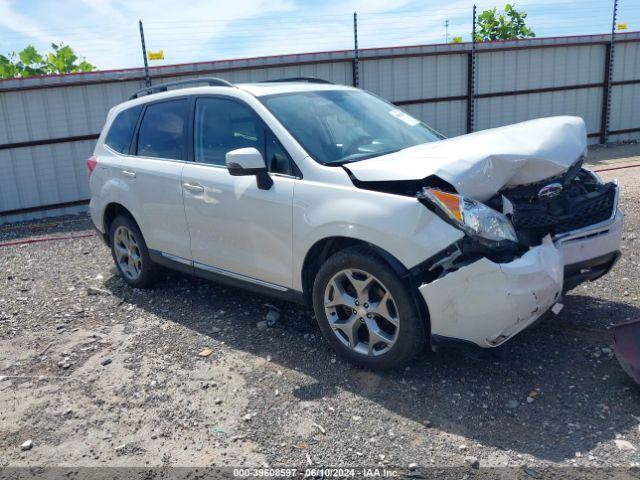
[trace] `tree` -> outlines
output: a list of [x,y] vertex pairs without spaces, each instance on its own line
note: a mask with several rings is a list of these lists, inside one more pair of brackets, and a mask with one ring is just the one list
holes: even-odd
[[53,50],[42,56],[33,45],[29,45],[17,54],[14,51],[7,56],[0,54],[0,78],[13,78],[28,77],[36,75],[59,74],[79,72],[85,72],[95,70],[95,66],[89,63],[84,58],[80,60],[71,47],[62,43],[58,44],[52,43],[51,46]]
[[449,42],[451,44],[455,44],[462,43],[462,36],[453,36]]
[[525,11],[517,11],[514,4],[506,4],[504,13],[497,13],[496,8],[486,10],[479,15],[477,23],[476,41],[482,41],[505,40],[536,37],[532,29],[526,26],[525,21],[527,15]]

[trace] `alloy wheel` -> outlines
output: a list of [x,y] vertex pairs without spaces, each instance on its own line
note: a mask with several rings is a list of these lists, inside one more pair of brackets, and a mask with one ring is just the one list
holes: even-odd
[[122,273],[129,278],[136,281],[142,273],[143,265],[140,248],[135,233],[125,226],[119,226],[114,233],[113,245],[117,264]]
[[367,356],[377,356],[386,352],[393,346],[397,339],[400,326],[400,320],[396,303],[390,292],[381,281],[369,273],[359,269],[346,269],[338,272],[330,280],[325,288],[324,299],[324,309],[329,324],[334,333],[341,342],[350,349]]

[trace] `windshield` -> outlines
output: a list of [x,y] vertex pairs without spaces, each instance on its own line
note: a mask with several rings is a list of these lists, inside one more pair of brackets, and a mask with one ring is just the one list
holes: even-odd
[[307,151],[313,158],[324,164],[342,164],[362,160],[395,152],[413,146],[442,139],[443,137],[428,126],[391,104],[363,91],[355,90],[330,90],[326,91],[300,92],[270,95],[259,98],[263,103]]

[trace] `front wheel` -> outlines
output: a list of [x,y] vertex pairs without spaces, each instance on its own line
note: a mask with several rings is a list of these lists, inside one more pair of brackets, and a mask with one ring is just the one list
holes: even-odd
[[363,367],[375,369],[388,369],[396,367],[408,361],[423,349],[426,343],[425,324],[407,287],[392,269],[383,260],[366,248],[354,247],[339,252],[328,259],[317,274],[314,284],[313,295],[314,310],[321,330],[326,339],[339,354],[350,361]]
[[151,261],[145,241],[136,223],[130,218],[126,216],[118,216],[112,223],[110,227],[110,240],[112,256],[120,275],[126,283],[135,288],[147,288],[153,285],[157,277],[157,273],[158,267]]

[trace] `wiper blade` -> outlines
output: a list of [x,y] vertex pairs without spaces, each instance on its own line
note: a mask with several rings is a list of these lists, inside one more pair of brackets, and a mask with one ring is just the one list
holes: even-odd
[[326,162],[325,164],[330,165],[334,165],[339,166],[360,161],[391,154],[404,150],[403,148],[396,149],[368,154],[357,158],[351,159],[342,159],[330,162]]

